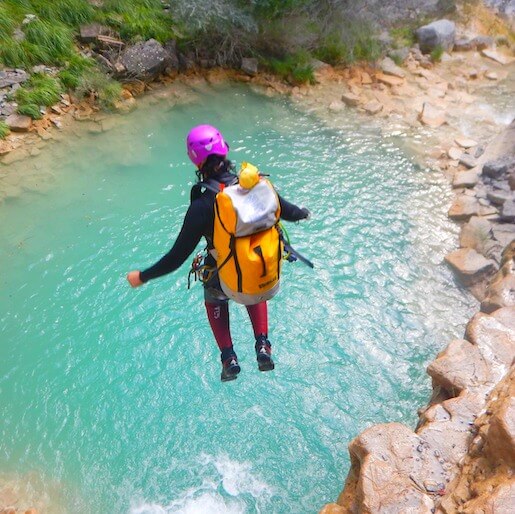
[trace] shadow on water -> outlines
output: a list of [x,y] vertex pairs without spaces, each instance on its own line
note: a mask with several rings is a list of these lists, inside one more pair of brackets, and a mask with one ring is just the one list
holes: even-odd
[[[30,164],[55,178],[42,193],[27,192],[0,205],[2,285],[0,292],[0,336],[3,358],[0,363],[0,414],[2,421],[0,468],[16,474],[35,469],[50,480],[62,482],[68,512],[302,512],[309,513],[337,497],[348,465],[347,443],[368,425],[389,420],[415,425],[415,408],[427,400],[430,387],[423,368],[452,337],[460,337],[473,303],[456,285],[441,259],[455,244],[456,230],[445,215],[452,195],[442,176],[416,167],[395,145],[349,119],[337,130],[293,109],[287,101],[260,97],[244,87],[199,87],[188,94],[186,103],[162,99],[124,118],[122,124],[103,134],[82,134],[44,152]],[[231,157],[238,163],[246,159],[268,172],[284,197],[311,209],[314,218],[288,227],[295,246],[315,261],[315,269],[285,263],[282,291],[270,304],[271,336],[277,363],[274,373],[258,373],[251,330],[244,307],[231,306],[233,337],[243,369],[239,379],[222,385],[218,355],[204,313],[201,288],[185,289],[189,261],[176,273],[131,291],[123,278],[129,269],[151,265],[169,248],[182,223],[194,174],[184,152],[184,136],[192,125],[202,122],[217,124],[231,144]]]

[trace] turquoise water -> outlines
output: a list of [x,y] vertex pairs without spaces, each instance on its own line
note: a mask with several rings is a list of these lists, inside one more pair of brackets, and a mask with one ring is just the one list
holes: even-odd
[[[349,466],[347,443],[363,429],[377,422],[400,421],[414,427],[417,408],[427,400],[431,384],[423,368],[452,337],[460,337],[473,305],[468,296],[456,287],[441,258],[455,246],[456,228],[445,218],[451,194],[442,176],[416,167],[393,140],[386,140],[351,118],[337,131],[291,107],[287,101],[261,97],[242,87],[197,87],[184,103],[162,100],[121,119],[118,127],[99,135],[83,131],[22,164],[16,173],[41,174],[41,190],[29,190],[0,204],[0,351],[0,469],[24,481],[27,472],[36,472],[50,498],[48,512],[91,513],[312,513],[337,497]],[[218,353],[205,318],[201,287],[185,288],[189,261],[179,271],[132,291],[124,280],[127,271],[153,264],[172,244],[188,204],[193,172],[182,145],[187,128],[200,122],[213,122],[226,134],[234,161],[249,160],[268,172],[284,197],[311,209],[312,220],[288,226],[293,243],[316,263],[313,271],[300,264],[285,265],[282,291],[270,304],[271,337],[276,358],[276,371],[260,374],[254,360],[251,326],[244,308],[232,304],[231,321],[242,372],[236,382],[220,383]]]

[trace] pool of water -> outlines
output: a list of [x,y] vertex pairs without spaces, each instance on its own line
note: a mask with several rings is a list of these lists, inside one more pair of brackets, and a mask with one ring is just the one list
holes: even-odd
[[[37,474],[45,494],[59,496],[48,512],[89,513],[311,513],[338,496],[349,465],[347,443],[368,425],[387,421],[416,423],[416,408],[426,402],[431,386],[423,368],[452,337],[460,337],[475,302],[456,285],[441,259],[456,245],[456,227],[445,217],[452,194],[441,175],[416,167],[397,145],[349,118],[336,130],[292,107],[286,99],[268,99],[244,87],[200,85],[189,92],[189,102],[154,101],[126,117],[112,130],[95,135],[85,130],[47,148],[10,172],[23,173],[23,168],[42,173],[42,188],[30,187],[0,204],[0,422],[0,470],[23,481],[27,473]],[[150,266],[169,249],[182,223],[195,173],[183,150],[186,130],[201,121],[218,125],[231,145],[231,158],[238,163],[246,159],[266,171],[285,198],[310,208],[313,219],[288,226],[293,244],[315,262],[314,271],[298,263],[284,266],[282,290],[270,303],[270,323],[277,370],[260,374],[255,363],[251,328],[244,307],[231,305],[231,325],[243,372],[236,381],[221,384],[218,352],[206,320],[200,285],[186,289],[187,262],[179,271],[132,291],[124,279],[128,270]]]

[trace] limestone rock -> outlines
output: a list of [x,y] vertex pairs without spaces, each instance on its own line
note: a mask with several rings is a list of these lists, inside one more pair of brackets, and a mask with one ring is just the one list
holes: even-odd
[[492,485],[488,488],[489,492],[471,501],[467,502],[464,506],[460,506],[460,511],[466,514],[476,514],[480,513],[491,514],[512,514],[515,503],[515,480],[508,480],[500,483],[496,488]]
[[475,168],[465,171],[460,171],[456,173],[453,179],[453,188],[461,188],[463,187],[468,188],[474,187],[479,182],[479,178],[480,174],[479,169]]
[[347,92],[349,93],[344,93],[341,98],[341,99],[346,105],[351,106],[357,106],[360,102],[360,97],[357,95],[353,93]]
[[492,231],[495,239],[500,242],[503,247],[505,247],[511,243],[515,238],[515,224],[503,223],[498,224],[494,224],[492,227]]
[[420,49],[424,53],[431,53],[435,48],[440,47],[446,51],[450,51],[453,49],[456,30],[455,24],[448,20],[443,19],[431,23],[416,30],[416,34]]
[[323,507],[319,514],[347,514],[347,511],[341,506],[335,503],[331,503]]
[[475,167],[477,163],[476,159],[473,156],[466,153],[464,153],[460,156],[459,161],[459,163],[466,167],[470,169]]
[[451,147],[448,151],[447,153],[450,159],[455,160],[459,160],[463,152],[462,151],[462,150],[456,147]]
[[515,163],[514,157],[506,156],[485,163],[482,170],[482,174],[487,177],[495,179],[498,179],[504,176],[512,167]]
[[[435,464],[435,458],[415,433],[400,423],[390,423],[370,427],[353,440],[349,445],[352,467],[350,478],[337,503],[352,512],[386,512],[416,512],[422,514],[430,514],[434,504],[432,494],[426,491],[423,485],[427,480],[434,480],[437,484],[445,482],[444,477]],[[416,448],[421,448],[420,453]]]
[[241,69],[243,72],[251,76],[253,76],[257,75],[258,71],[258,60],[255,58],[242,58]]
[[331,102],[328,108],[331,112],[340,112],[345,109],[345,104],[341,101],[338,100]]
[[484,248],[485,242],[491,239],[493,237],[491,223],[486,219],[474,216],[470,218],[469,222],[464,225],[460,234],[460,247],[465,248],[471,248],[484,255]]
[[472,42],[476,49],[480,51],[494,46],[494,40],[492,37],[488,36],[477,36],[473,38]]
[[488,357],[491,373],[495,376],[495,380],[498,381],[505,375],[512,364],[515,354],[515,307],[504,307],[491,314],[477,313],[469,322],[466,327],[465,336],[467,340],[478,346],[482,354]]
[[363,107],[367,113],[373,115],[378,113],[383,110],[383,106],[380,102],[376,101],[371,101],[367,103],[366,103]]
[[501,190],[493,189],[495,190],[489,191],[487,193],[487,198],[490,200],[492,204],[497,205],[502,205],[513,196],[508,193],[508,192]]
[[490,72],[485,73],[485,77],[490,80],[494,81],[499,79],[499,77],[497,73],[492,71],[488,71]]
[[385,74],[400,78],[404,78],[406,75],[404,71],[398,66],[395,63],[391,58],[385,57],[381,62],[380,60],[379,66]]
[[476,49],[476,46],[472,40],[467,38],[459,38],[455,40],[453,50],[458,52],[463,51],[471,51]]
[[456,137],[455,140],[456,144],[463,148],[469,148],[477,146],[478,144],[476,141],[469,138],[463,137]]
[[480,389],[486,387],[491,388],[494,384],[488,365],[479,348],[468,341],[462,339],[458,340],[453,340],[437,357],[427,368],[428,374],[433,378],[433,387],[438,386],[443,387],[451,397],[455,397],[465,390],[476,392]]
[[477,216],[479,211],[479,204],[476,198],[469,196],[461,195],[456,198],[453,203],[448,212],[448,216],[452,219],[457,220],[468,220],[472,216]]
[[474,250],[469,248],[463,248],[450,253],[444,259],[450,266],[458,278],[464,285],[469,286],[482,280],[487,276],[496,270],[495,262],[490,259],[486,259],[485,257]]
[[388,75],[384,73],[376,73],[375,77],[380,83],[385,84],[389,86],[399,86],[404,84],[405,83],[404,79],[397,76],[389,75]]
[[[481,303],[481,311],[487,313],[491,313],[503,307],[511,307],[515,306],[515,250],[511,255],[504,250],[501,263],[501,267],[490,283],[486,291],[486,295],[484,299]],[[515,243],[512,243],[510,246],[515,248]],[[509,254],[511,258],[506,258]]]
[[11,131],[16,132],[28,132],[32,125],[32,119],[28,116],[17,114],[12,114],[7,117],[5,121]]
[[25,82],[30,76],[23,70],[15,69],[17,70],[0,70],[0,89],[4,88]]
[[508,65],[515,61],[515,59],[514,58],[503,54],[495,50],[485,49],[480,53],[486,57],[493,60],[498,63],[504,65]]
[[127,75],[133,78],[143,79],[148,80],[156,77],[165,69],[168,55],[162,45],[153,38],[145,42],[138,43],[133,46],[126,49],[120,57],[120,61],[127,71]]
[[511,223],[515,222],[515,200],[504,201],[500,215],[500,219],[505,222]]
[[446,123],[445,114],[444,112],[428,103],[428,102],[423,103],[423,108],[419,118],[422,123],[433,128],[436,128]]

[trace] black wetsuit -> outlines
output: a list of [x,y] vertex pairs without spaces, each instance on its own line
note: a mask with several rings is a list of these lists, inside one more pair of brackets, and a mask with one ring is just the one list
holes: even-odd
[[[205,237],[210,247],[213,236],[214,222],[214,211],[215,193],[210,190],[206,190],[196,198],[192,194],[192,200],[185,216],[182,228],[174,244],[168,253],[152,266],[141,272],[140,277],[143,282],[165,275],[178,269],[194,251],[201,238]],[[308,209],[300,208],[279,196],[281,211],[281,218],[287,221],[296,221],[306,218],[309,214]],[[211,179],[227,185],[235,182],[235,175],[229,172],[224,172]]]

